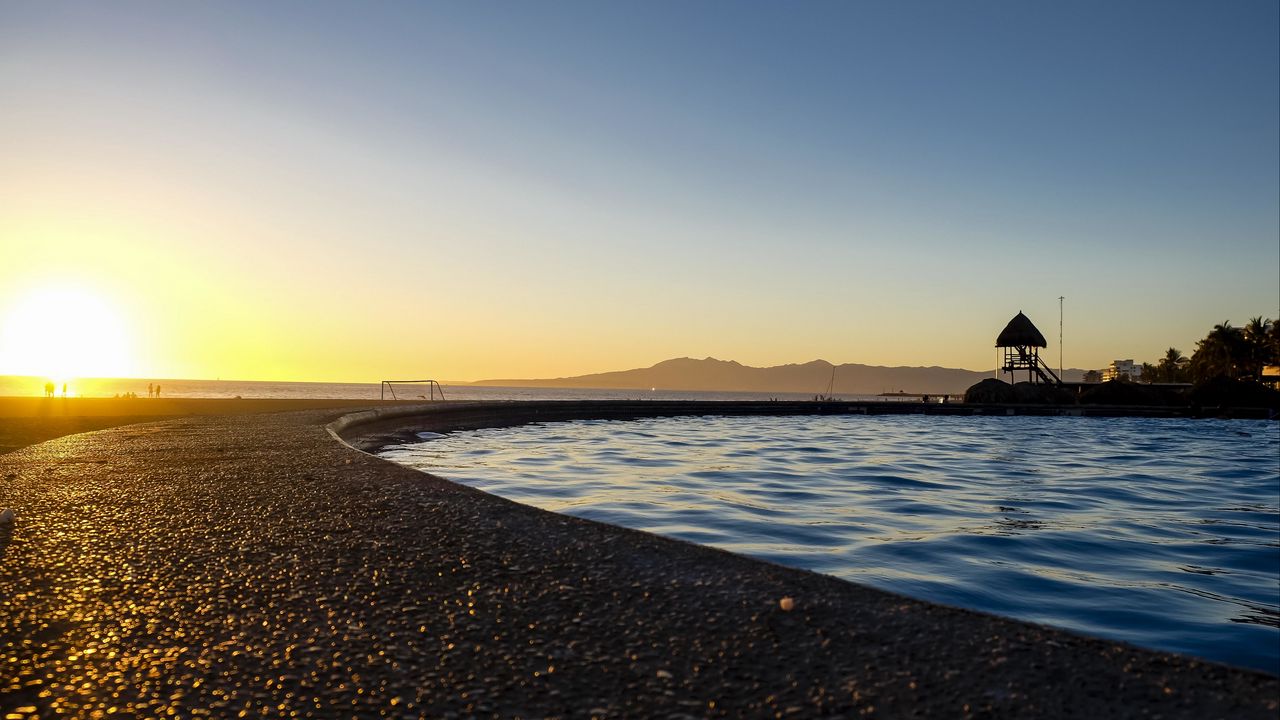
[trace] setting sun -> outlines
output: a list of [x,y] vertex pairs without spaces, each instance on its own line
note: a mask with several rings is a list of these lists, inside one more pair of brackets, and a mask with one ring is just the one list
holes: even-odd
[[41,287],[21,297],[7,310],[0,340],[0,374],[43,376],[61,380],[84,377],[122,377],[131,374],[132,360],[127,330],[120,313],[103,297],[84,287],[69,285]]

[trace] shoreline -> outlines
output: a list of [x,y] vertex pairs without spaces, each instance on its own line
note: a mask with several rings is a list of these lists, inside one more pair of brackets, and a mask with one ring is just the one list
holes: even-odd
[[460,401],[406,408],[376,408],[345,416],[330,426],[330,433],[359,450],[411,439],[414,432],[425,431],[439,432],[516,425],[530,422],[593,419],[631,419],[662,416],[719,415],[921,415],[955,417],[1025,416],[1048,417],[1128,417],[1178,419],[1241,419],[1276,420],[1264,409],[1192,409],[1148,406],[1060,406],[1044,405],[842,401],[765,401],[539,400],[506,402]]
[[[350,409],[379,408],[394,415],[397,409],[423,407],[420,400],[305,399],[287,398],[49,398],[26,396],[0,396],[0,455],[62,436],[125,425],[186,416],[253,414],[326,409]],[[634,405],[645,412],[661,407],[701,407],[700,402],[725,407],[736,406],[753,408],[756,414],[776,414],[780,412],[850,412],[876,414],[983,415],[1053,415],[1103,417],[1126,416],[1151,417],[1227,417],[1266,418],[1255,412],[1199,413],[1161,407],[1063,407],[1024,405],[975,405],[888,401],[824,401],[604,400],[515,401],[523,405],[553,407],[566,404],[607,404],[617,407]],[[453,400],[434,403],[430,407],[453,408],[495,401]]]
[[[1101,717],[1274,717],[1280,698],[1279,677],[929,603],[684,542],[536,510],[375,458],[335,440],[391,433],[426,424],[511,422],[519,412],[546,418],[549,408],[525,403],[456,403],[390,408],[366,404],[360,413],[344,408],[250,415],[182,417],[66,437],[0,456],[0,504],[17,512],[3,543],[0,597],[21,599],[0,612],[0,652],[11,659],[13,681],[0,685],[0,707],[35,707],[39,716],[127,707],[140,716],[295,709],[317,715],[670,716],[794,716]],[[654,411],[653,404],[559,403],[555,414]]]

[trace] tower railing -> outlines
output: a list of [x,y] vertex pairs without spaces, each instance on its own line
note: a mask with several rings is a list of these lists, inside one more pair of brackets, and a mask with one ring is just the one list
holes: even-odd
[[1037,377],[1045,384],[1061,385],[1062,381],[1056,373],[1040,358],[1036,349],[1023,346],[1006,346],[1004,364],[1002,370],[1011,374],[1018,370],[1028,370],[1030,379]]

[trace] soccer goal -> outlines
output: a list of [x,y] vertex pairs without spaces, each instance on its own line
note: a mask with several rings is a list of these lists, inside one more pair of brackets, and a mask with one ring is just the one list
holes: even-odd
[[393,400],[398,400],[397,389],[408,399],[420,399],[433,401],[446,399],[441,386],[436,380],[383,380],[381,383],[380,398],[385,399],[387,394],[391,395]]

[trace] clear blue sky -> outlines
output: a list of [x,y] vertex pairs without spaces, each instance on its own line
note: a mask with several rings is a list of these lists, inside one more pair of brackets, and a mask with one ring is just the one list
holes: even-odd
[[[137,330],[144,373],[366,380],[425,369],[446,378],[564,375],[645,365],[674,355],[717,356],[759,365],[811,360],[989,368],[995,335],[1014,312],[1025,310],[1056,344],[1058,296],[1067,296],[1066,365],[1099,368],[1115,357],[1154,361],[1170,344],[1188,353],[1215,322],[1280,313],[1280,3],[1268,2],[345,3],[6,3],[0,6],[0,191],[13,201],[0,209],[1,279],[15,288],[44,256],[154,321]],[[372,319],[389,312],[399,319],[384,333]],[[216,368],[194,360],[220,354]]]

